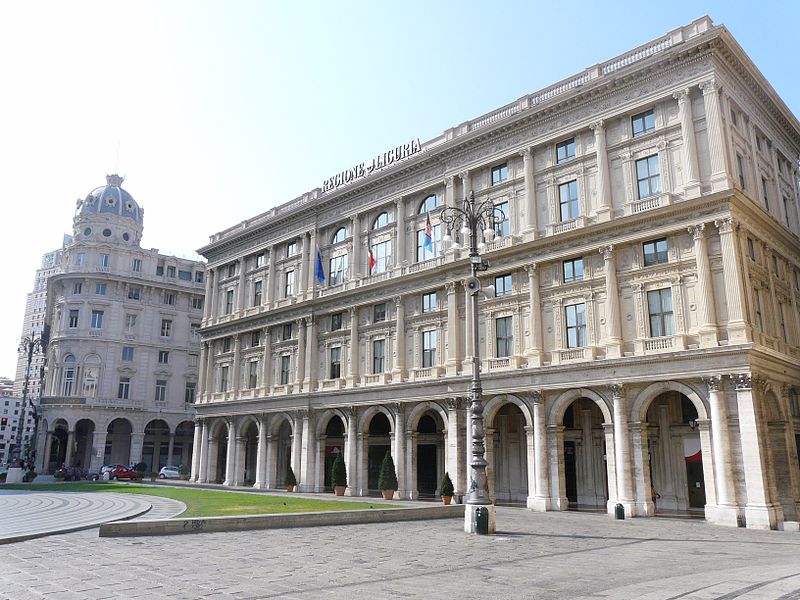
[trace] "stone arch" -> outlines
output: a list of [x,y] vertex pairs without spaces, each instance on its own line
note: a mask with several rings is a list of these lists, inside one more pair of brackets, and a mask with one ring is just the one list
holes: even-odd
[[288,422],[288,423],[294,435],[294,422],[291,416],[287,413],[283,412],[273,413],[270,418],[268,424],[268,434],[273,436],[278,435],[280,429],[284,422]]
[[57,428],[62,427],[66,430],[71,430],[74,424],[71,422],[69,417],[65,416],[60,416],[52,419],[52,429],[49,429],[49,431],[55,431]]
[[598,406],[603,415],[604,423],[612,423],[612,407],[608,400],[598,393],[590,389],[584,388],[575,388],[567,391],[558,396],[552,404],[549,411],[547,422],[548,426],[558,426],[562,421],[567,408],[573,401],[582,398],[587,398],[595,402]]
[[673,391],[681,393],[688,398],[692,402],[696,409],[698,414],[698,419],[703,420],[708,419],[709,410],[700,395],[692,388],[685,384],[674,381],[664,381],[651,384],[639,393],[634,401],[630,414],[634,421],[645,421],[647,410],[651,402],[661,394],[668,391]]
[[80,394],[88,398],[92,398],[96,396],[102,372],[102,359],[97,353],[89,353],[84,358],[82,363],[83,367],[81,377],[80,390]]
[[533,416],[530,406],[522,399],[512,394],[502,394],[493,397],[485,404],[484,411],[484,419],[487,427],[492,424],[495,416],[505,403],[510,403],[516,405],[521,411],[525,417],[526,422],[526,426],[533,427]]
[[316,420],[316,429],[315,434],[317,438],[324,435],[329,422],[333,417],[338,416],[341,420],[344,426],[345,436],[347,436],[348,420],[342,409],[332,408],[322,411]]
[[159,427],[158,431],[168,434],[172,432],[172,429],[168,423],[163,419],[159,418],[155,418],[148,421],[144,428],[145,435],[157,430],[155,429]]
[[242,418],[236,427],[236,435],[240,437],[245,435],[250,424],[254,424],[257,430],[260,431],[260,424],[258,419],[253,415],[247,415],[243,418]]
[[209,437],[214,438],[219,438],[220,434],[224,431],[225,435],[228,435],[229,429],[231,425],[226,419],[222,418],[218,418],[213,420],[209,428]]
[[384,405],[374,405],[367,408],[360,418],[358,424],[358,432],[365,432],[365,428],[377,413],[383,413],[388,419],[390,427],[390,435],[395,433],[394,428],[394,416],[390,410]]
[[405,426],[406,430],[416,431],[420,418],[425,414],[430,411],[437,413],[441,419],[446,431],[449,422],[447,412],[439,403],[432,401],[427,401],[416,404],[415,406],[407,416]]

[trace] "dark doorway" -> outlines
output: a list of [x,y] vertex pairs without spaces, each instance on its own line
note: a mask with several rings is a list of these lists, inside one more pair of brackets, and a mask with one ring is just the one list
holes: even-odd
[[689,460],[685,460],[686,466],[689,506],[692,508],[704,508],[706,501],[704,485],[703,468],[702,459],[698,460]]
[[379,480],[381,465],[386,453],[390,451],[390,445],[370,445],[368,453],[368,488],[371,492],[379,490],[378,482]]
[[417,447],[417,474],[418,490],[420,497],[434,497],[437,489],[437,449],[436,445],[430,444],[424,444]]
[[571,441],[564,441],[564,469],[566,493],[569,503],[573,504],[577,504],[578,499],[577,488],[577,478],[575,452],[575,442]]

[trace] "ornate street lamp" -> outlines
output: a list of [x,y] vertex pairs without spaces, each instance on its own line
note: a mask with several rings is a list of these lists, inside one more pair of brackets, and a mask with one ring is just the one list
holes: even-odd
[[[30,375],[31,365],[33,356],[41,351],[43,347],[42,337],[36,337],[33,332],[28,336],[24,337],[20,342],[19,351],[27,353],[27,361],[23,391],[21,414],[18,422],[14,445],[11,449],[9,454],[10,458],[10,464],[15,467],[19,468],[23,468],[22,443],[22,433],[26,423],[26,414]],[[28,459],[32,460],[35,453],[35,447],[32,453],[30,449],[30,444],[36,444],[35,433],[34,438],[29,437],[29,446]],[[36,407],[31,402],[31,407],[34,414],[34,419],[38,418],[36,411]]]
[[[472,377],[470,387],[471,417],[471,456],[469,474],[469,485],[465,501],[465,531],[469,533],[493,533],[495,529],[495,512],[489,494],[485,454],[485,431],[483,413],[482,390],[480,378],[478,295],[482,290],[477,274],[488,269],[488,263],[480,254],[495,237],[495,223],[505,221],[505,215],[488,199],[476,205],[473,191],[464,201],[463,208],[455,206],[443,209],[439,217],[446,227],[444,243],[451,243],[452,249],[468,248],[471,275],[466,283],[471,309],[471,323],[467,323],[472,342]],[[494,286],[487,286],[482,292],[491,294]],[[455,231],[459,232],[461,244],[452,236]]]

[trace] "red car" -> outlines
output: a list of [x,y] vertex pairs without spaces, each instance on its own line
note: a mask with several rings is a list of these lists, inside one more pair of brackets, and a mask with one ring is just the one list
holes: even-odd
[[139,476],[137,471],[136,471],[124,466],[118,465],[113,468],[109,473],[109,479],[114,480],[124,480],[122,479],[133,480],[138,479]]

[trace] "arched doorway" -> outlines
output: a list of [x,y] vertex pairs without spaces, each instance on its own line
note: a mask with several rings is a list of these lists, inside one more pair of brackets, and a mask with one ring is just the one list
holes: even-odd
[[111,421],[107,428],[107,432],[103,463],[106,465],[113,465],[117,464],[128,466],[130,462],[130,454],[132,427],[131,423],[126,419],[122,418],[118,418]]
[[[344,443],[345,425],[341,418],[337,415],[333,415],[328,422],[320,445],[324,447],[324,477],[323,486],[325,491],[332,491],[331,469],[334,461],[338,455],[344,452]],[[348,472],[348,478],[353,477]]]
[[495,414],[490,426],[487,430],[487,441],[491,440],[491,447],[488,451],[492,454],[490,466],[489,481],[491,495],[497,502],[516,503],[526,503],[528,495],[528,478],[526,426],[526,417],[517,405],[509,402],[503,405]]
[[381,465],[385,455],[391,450],[391,424],[388,417],[382,412],[377,412],[369,421],[367,441],[367,483],[368,493],[375,494],[379,493],[378,484]]
[[231,427],[228,423],[222,422],[218,427],[215,439],[216,451],[214,454],[214,468],[211,472],[213,483],[222,483],[226,480],[227,458],[228,445],[231,441]]
[[444,473],[444,437],[443,433],[445,426],[439,414],[434,411],[429,410],[420,417],[416,429],[416,470],[417,474],[416,485],[419,498],[434,498],[438,493],[439,484]]
[[166,422],[160,419],[154,419],[147,424],[144,431],[144,435],[142,453],[142,461],[147,465],[146,472],[153,473],[158,473],[162,467],[167,465],[170,458],[169,454],[170,450],[170,427]]
[[49,455],[47,458],[47,472],[52,473],[59,469],[65,462],[66,458],[68,435],[68,423],[63,419],[59,419],[54,422]]
[[605,459],[608,452],[614,450],[606,448],[606,438],[603,426],[604,416],[596,402],[591,398],[579,397],[572,401],[565,410],[561,422],[563,429],[563,438],[561,448],[563,459],[561,477],[563,488],[561,493],[566,496],[570,509],[601,509],[605,510],[608,498],[608,473]]
[[237,479],[236,483],[252,486],[255,482],[256,478],[257,454],[258,442],[258,424],[254,421],[250,419],[242,434],[241,444],[239,448],[238,467],[241,480]]
[[[292,463],[292,446],[293,432],[291,423],[288,418],[282,418],[279,422],[274,424],[271,442],[271,456],[274,456],[274,478],[271,479],[270,486],[275,489],[285,489],[285,484],[288,468]],[[299,480],[299,473],[295,473],[296,478]]]
[[193,443],[195,432],[194,421],[182,421],[176,428],[174,441],[172,465],[190,467],[193,459]]
[[76,423],[74,436],[75,442],[74,450],[71,458],[72,466],[80,467],[84,469],[89,469],[93,452],[93,442],[95,427],[94,422],[89,419],[81,419]]
[[770,473],[770,487],[774,489],[775,498],[773,502],[780,505],[783,512],[783,520],[788,521],[798,521],[797,503],[799,499],[795,497],[793,490],[794,481],[798,476],[796,448],[792,448],[794,441],[791,436],[789,426],[790,410],[788,405],[779,401],[778,396],[769,388],[764,394],[763,404],[766,429],[766,443],[768,450],[768,459],[772,469]]

